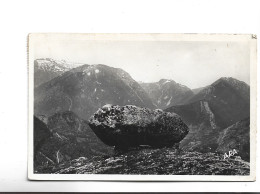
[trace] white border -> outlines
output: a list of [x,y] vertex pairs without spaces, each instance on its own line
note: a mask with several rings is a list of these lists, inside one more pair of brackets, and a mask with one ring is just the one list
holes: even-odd
[[[257,79],[256,74],[256,57],[257,53],[256,46],[256,39],[250,34],[243,35],[231,34],[64,34],[52,33],[44,34],[39,33],[35,34],[29,34],[28,39],[28,49],[29,55],[28,60],[29,90],[28,101],[29,111],[28,128],[29,126],[28,135],[28,178],[31,180],[96,180],[119,181],[255,181],[256,177],[256,109],[256,83]],[[214,41],[249,41],[250,45],[250,176],[239,176],[201,175],[100,175],[78,174],[34,174],[33,171],[33,107],[34,97],[33,93],[34,67],[34,45],[34,41],[39,40],[43,41],[47,38],[48,40],[55,39],[68,39],[68,38],[76,40],[102,40],[146,41]]]

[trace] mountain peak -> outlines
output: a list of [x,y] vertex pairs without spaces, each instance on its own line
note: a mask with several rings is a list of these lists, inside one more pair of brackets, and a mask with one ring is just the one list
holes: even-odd
[[119,68],[116,68],[112,67],[102,64],[94,64],[90,65],[86,64],[81,66],[80,66],[71,70],[70,72],[74,73],[77,72],[82,72],[82,74],[87,76],[90,77],[95,77],[93,78],[101,77],[105,75],[116,75],[123,79],[127,79],[132,80],[131,76],[126,72],[123,70]]
[[36,65],[40,68],[46,69],[47,68],[51,68],[51,67],[55,69],[56,67],[56,70],[62,71],[71,69],[84,64],[80,63],[74,62],[69,62],[65,60],[57,60],[50,58],[40,58],[35,60],[35,65]]
[[245,100],[250,100],[250,86],[246,83],[244,82],[231,77],[221,77],[221,78],[212,84],[210,85],[214,87],[220,84],[221,83],[227,85],[228,85],[236,91],[240,93]]
[[176,82],[174,80],[170,79],[160,79],[158,83],[160,84],[164,84],[163,85],[168,83],[172,83],[176,84]]
[[64,61],[60,61],[49,58],[39,58],[34,61],[34,74],[35,72],[34,81],[35,87],[37,87],[42,84],[49,81],[54,78],[60,75],[73,68],[72,66],[63,60]]
[[[247,115],[249,111],[250,101],[250,87],[245,82],[241,81],[238,80],[231,77],[222,77],[210,85],[199,91],[199,92],[186,102],[186,104],[189,104],[198,101],[203,100],[207,100],[210,104],[212,106],[216,106],[216,107],[212,109],[219,109],[217,108],[223,106],[222,108],[221,114],[219,113],[219,117],[224,117],[224,109],[223,107],[229,107],[229,110],[226,110],[227,115],[225,116],[226,118],[226,122],[224,123],[228,123],[233,122],[234,119],[227,119],[230,117],[238,118],[237,121],[243,118],[243,116]],[[236,106],[236,111],[234,111],[235,109]],[[235,115],[240,115],[238,116]]]
[[227,81],[235,78],[229,77],[222,77],[219,79]]
[[188,98],[193,95],[193,92],[188,87],[178,83],[171,79],[161,79],[157,82],[151,83],[141,83],[141,85],[145,90],[151,98],[158,108],[164,109],[171,106],[179,104],[182,104],[182,101]]
[[232,77],[222,77],[220,78],[212,84],[210,85],[214,85],[213,86],[221,82],[224,82],[229,84],[233,86],[235,86],[239,84],[247,85],[247,86],[249,85],[244,82],[239,80]]

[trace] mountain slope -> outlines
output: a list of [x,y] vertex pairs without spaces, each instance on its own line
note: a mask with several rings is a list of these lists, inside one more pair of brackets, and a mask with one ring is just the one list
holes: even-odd
[[155,108],[151,100],[146,93],[138,83],[132,79],[130,75],[121,69],[114,68],[103,65],[84,65],[73,69],[55,78],[48,82],[43,84],[35,89],[35,104],[34,110],[36,115],[40,114],[47,115],[51,115],[57,112],[70,110],[74,112],[82,118],[87,119],[99,108],[106,104],[110,104],[125,105],[130,104],[140,106],[142,107]]
[[[193,96],[188,104],[170,107],[165,111],[177,113],[190,128],[190,132],[184,139],[181,143],[181,147],[186,150],[195,150],[204,152],[213,151],[217,149],[218,145],[218,138],[221,131],[225,128],[241,120],[250,116],[250,102],[248,97],[249,95],[249,86],[245,85],[244,83],[237,80],[233,81],[235,79],[229,78],[228,80],[221,78],[209,86],[200,91],[197,95]],[[231,84],[229,83],[230,79],[232,82]],[[234,82],[237,84],[232,84]]]
[[220,129],[216,122],[214,114],[211,109],[207,101],[200,101],[185,105],[174,106],[167,109],[165,111],[177,113],[189,127],[189,132],[187,136],[181,141],[180,146],[183,150],[193,151],[208,152],[213,151],[217,148],[218,144],[217,143],[217,139]]
[[199,93],[199,92],[205,88],[206,87],[202,87],[198,88],[192,89],[192,91],[194,94],[195,95]]
[[236,123],[225,129],[221,132],[219,137],[218,140],[218,147],[216,151],[222,153],[227,153],[231,150],[236,149],[236,150],[243,160],[250,161],[250,118],[247,118],[243,120]]
[[171,106],[180,104],[188,98],[192,96],[193,96],[193,92],[187,87],[183,85],[179,84],[172,80],[162,79],[158,82],[152,83],[142,83],[140,84],[145,90],[153,101],[153,102],[158,108],[163,109],[164,109]]
[[50,163],[59,163],[70,160],[80,157],[85,157],[90,158],[94,156],[111,155],[113,152],[113,148],[106,145],[102,142],[99,139],[90,128],[87,122],[81,119],[74,113],[70,111],[57,113],[49,117],[47,121],[47,125],[52,134],[52,136],[47,139],[42,143],[40,148],[36,154],[36,162],[38,165],[38,169]]
[[233,78],[221,78],[214,83],[200,91],[197,95],[195,95],[185,104],[188,104],[202,100],[209,102],[209,106],[214,113],[216,121],[220,127],[224,128],[249,116],[250,114],[250,87],[245,83],[241,81],[237,80]]
[[34,142],[34,146],[33,144],[34,152],[34,156],[35,156],[37,152],[41,149],[42,145],[52,136],[52,134],[48,127],[47,128],[46,124],[41,121],[41,120],[34,116],[34,134],[33,132],[34,138],[33,137]]
[[70,63],[63,60],[61,61],[55,60],[48,58],[43,58],[41,59],[36,59],[34,62],[34,87],[37,87],[43,83],[47,82],[56,77],[73,68],[81,64]]

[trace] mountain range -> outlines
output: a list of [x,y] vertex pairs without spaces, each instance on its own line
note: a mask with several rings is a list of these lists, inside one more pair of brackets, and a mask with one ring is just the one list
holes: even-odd
[[[193,90],[170,79],[163,79],[154,83],[138,83],[126,72],[122,69],[110,67],[102,64],[92,65],[74,64],[47,58],[35,60],[34,65],[35,88],[34,89],[34,115],[39,118],[36,122],[34,129],[39,134],[49,129],[49,131],[44,136],[44,140],[39,140],[40,144],[37,144],[37,160],[39,164],[45,164],[51,161],[57,163],[71,160],[82,156],[111,155],[113,152],[112,148],[106,146],[100,141],[89,127],[86,121],[95,112],[105,104],[123,105],[133,105],[155,109],[163,109],[168,112],[173,112],[178,114],[189,127],[190,131],[188,135],[181,141],[180,148],[185,151],[214,152],[224,153],[231,149],[236,149],[240,150],[240,155],[244,160],[249,161],[250,157],[249,135],[250,129],[249,125],[250,117],[250,87],[245,83],[233,78],[220,78],[213,83],[207,86]],[[39,130],[39,127],[46,130]]]
[[97,65],[83,65],[73,69],[47,82],[40,85],[39,87],[35,88],[34,97],[34,111],[36,115],[53,115],[54,113],[66,111],[72,111],[82,118],[87,119],[99,108],[106,104],[111,104],[124,105],[131,104],[143,107],[154,108],[155,107],[147,94],[141,86],[134,80],[133,80],[129,74],[121,69],[109,67],[104,65],[99,64]]
[[199,92],[195,95],[190,98],[186,104],[182,105],[173,106],[165,110],[179,114],[182,118],[186,124],[188,124],[190,128],[190,132],[182,142],[181,145],[184,149],[201,151],[205,152],[210,151],[215,151],[218,146],[218,138],[223,129],[250,116],[250,87],[245,83],[232,78],[221,78],[210,85],[204,88]]

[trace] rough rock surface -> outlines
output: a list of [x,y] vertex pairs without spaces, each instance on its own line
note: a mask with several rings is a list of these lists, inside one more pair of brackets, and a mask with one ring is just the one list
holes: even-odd
[[130,147],[134,147],[140,145],[149,145],[153,147],[170,147],[179,142],[187,135],[189,130],[187,126],[177,114],[173,113],[165,112],[159,109],[153,110],[146,108],[142,108],[132,105],[127,105],[121,107],[117,105],[105,105],[96,112],[95,114],[91,116],[89,121],[89,125],[99,138],[106,144],[112,146],[116,146],[116,148],[122,149]]
[[228,159],[224,159],[222,154],[212,153],[186,152],[179,152],[172,148],[164,148],[162,149],[144,149],[136,151],[132,151],[112,157],[97,157],[90,159],[82,157],[69,162],[54,166],[47,169],[43,169],[42,173],[48,173],[50,172],[60,174],[131,174],[154,175],[249,175],[250,171],[249,163],[244,161],[238,156],[233,156]]

